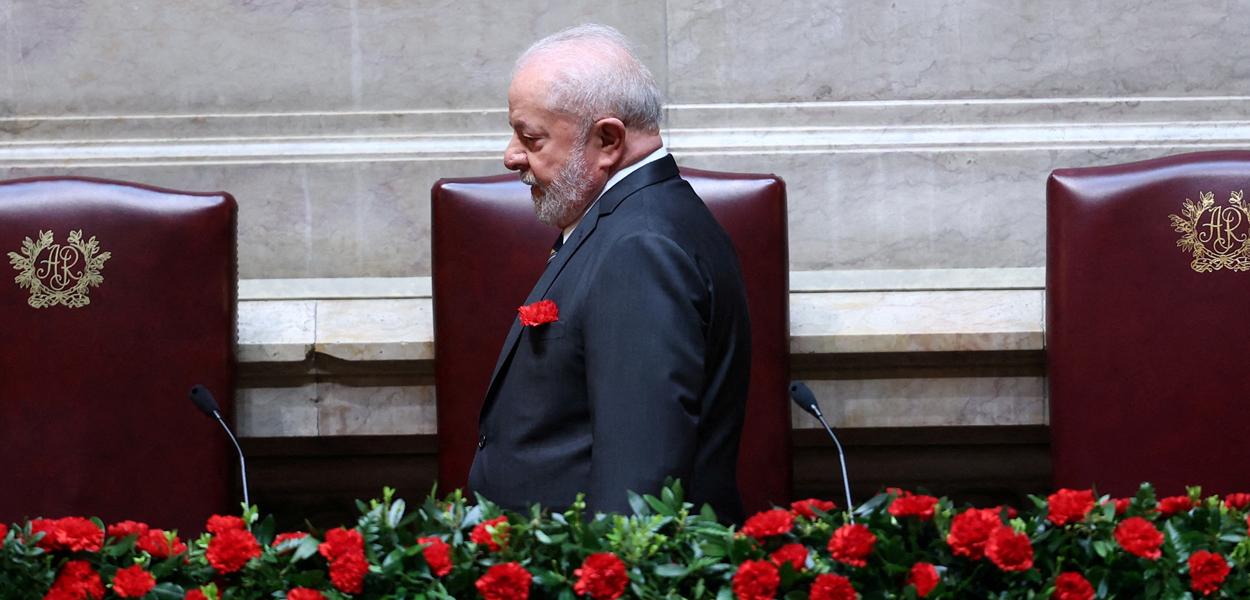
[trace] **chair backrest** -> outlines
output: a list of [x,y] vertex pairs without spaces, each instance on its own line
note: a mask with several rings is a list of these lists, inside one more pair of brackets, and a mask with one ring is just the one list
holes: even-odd
[[[544,268],[544,258],[556,232],[536,221],[528,188],[514,174],[489,177],[440,180],[432,189],[433,299],[434,308],[440,488],[464,487],[474,454],[479,411],[499,349],[516,313]],[[776,176],[722,173],[684,168],[681,175],[689,181],[733,240],[746,282],[752,329],[751,381],[737,473],[744,506],[748,513],[788,500],[791,486],[789,376],[788,250],[785,184]]]
[[1053,462],[1056,486],[1097,487],[1099,492],[1130,495],[1142,481],[1154,483],[1162,494],[1180,494],[1186,484],[1203,485],[1210,493],[1245,489],[1250,460],[1245,444],[1250,437],[1250,370],[1247,366],[1247,333],[1250,329],[1250,199],[1240,199],[1250,187],[1250,152],[1214,152],[1182,155],[1107,167],[1056,170],[1049,179],[1046,332]]
[[198,382],[211,389],[228,419],[233,407],[236,278],[236,204],[228,194],[193,194],[111,181],[71,178],[45,178],[0,182],[0,252],[11,269],[0,282],[0,468],[4,478],[0,500],[0,523],[27,517],[98,516],[107,522],[125,519],[145,520],[158,527],[177,527],[189,536],[199,532],[210,513],[231,509],[232,451],[217,424],[196,410],[188,399],[188,390]]

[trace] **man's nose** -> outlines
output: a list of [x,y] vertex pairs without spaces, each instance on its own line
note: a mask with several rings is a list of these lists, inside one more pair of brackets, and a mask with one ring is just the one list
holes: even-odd
[[507,169],[517,171],[527,169],[527,159],[525,151],[520,145],[515,135],[505,149],[503,160],[504,164]]

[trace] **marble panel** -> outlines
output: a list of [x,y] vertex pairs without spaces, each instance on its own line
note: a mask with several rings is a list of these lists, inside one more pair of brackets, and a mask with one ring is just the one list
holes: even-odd
[[315,436],[319,434],[317,397],[318,387],[314,382],[303,386],[286,388],[240,388],[236,394],[236,423],[239,437],[278,437]]
[[397,361],[434,360],[432,303],[429,298],[411,299],[324,300],[317,303],[317,336],[316,351],[335,358],[353,361]]
[[633,0],[609,3],[580,1],[551,6],[533,2],[346,0],[213,0],[208,2],[135,0],[122,4],[76,0],[0,0],[0,115],[84,115],[386,110],[501,106],[514,57],[534,40],[565,27],[592,20],[618,27],[641,46],[643,59],[665,80],[665,10],[660,0]]
[[[680,164],[714,170],[779,173],[788,183],[791,270],[822,270],[1041,267],[1045,261],[1045,179],[1053,168],[1124,162],[1196,149],[1188,146],[1142,144],[1115,147],[1077,148],[1051,147],[947,150],[835,151],[695,151],[673,148]],[[439,177],[497,174],[504,171],[497,157],[414,156],[403,160],[354,161],[344,156],[332,162],[271,159],[263,161],[135,162],[29,167],[0,164],[0,178],[66,174],[122,179],[187,190],[229,190],[239,202],[239,270],[241,278],[409,277],[430,275],[429,189]]]
[[323,383],[318,386],[320,401],[318,405],[318,420],[319,434],[323,436],[342,435],[403,435],[435,433],[437,428],[436,408],[433,386],[380,387],[357,387],[331,383]]
[[236,359],[240,362],[260,363],[273,362],[302,362],[313,349],[315,343],[316,321],[316,303],[311,300],[274,300],[259,302],[239,301],[237,310],[238,336]]
[[776,173],[786,180],[789,218],[790,267],[796,271],[891,269],[1042,267],[1045,263],[1045,180],[1052,170],[1062,167],[1115,163],[1162,155],[1181,149],[1127,148],[1119,149],[1053,149],[951,152],[933,151],[775,153],[673,152],[681,165],[717,170]]
[[[1048,421],[1043,379],[1036,377],[989,377],[977,378],[806,381],[818,399],[823,414],[833,428],[952,426],[1045,425]],[[821,428],[819,421],[795,407],[791,414],[794,428]]]
[[1233,43],[1250,26],[1250,14],[1227,2],[1136,0],[1035,2],[1028,0],[944,0],[882,3],[847,0],[800,0],[789,2],[734,2],[723,0],[676,0],[668,3],[669,98],[678,103],[750,102],[958,98],[1025,98],[1114,96],[1205,96],[1250,94],[1250,47]]
[[968,291],[791,293],[791,352],[797,354],[1040,350],[1044,346],[1044,292],[1040,290],[980,290]]
[[504,171],[498,157],[489,159],[313,163],[101,165],[88,167],[28,168],[0,167],[0,177],[13,178],[40,175],[74,175],[112,178],[193,191],[228,190],[239,203],[239,274],[241,278],[380,277],[428,275],[430,266],[429,209],[430,188],[441,177],[495,174]]

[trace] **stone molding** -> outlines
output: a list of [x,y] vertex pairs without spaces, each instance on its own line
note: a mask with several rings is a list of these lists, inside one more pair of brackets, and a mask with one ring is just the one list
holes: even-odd
[[[1238,147],[1250,144],[1250,96],[1183,98],[1061,98],[1018,100],[961,100],[674,105],[667,108],[666,140],[675,154],[692,155],[1006,151],[1021,149],[1176,148],[1190,149]],[[0,119],[0,167],[136,166],[178,164],[242,164],[460,160],[497,160],[509,136],[504,108],[370,112],[129,115],[85,117],[21,117]]]

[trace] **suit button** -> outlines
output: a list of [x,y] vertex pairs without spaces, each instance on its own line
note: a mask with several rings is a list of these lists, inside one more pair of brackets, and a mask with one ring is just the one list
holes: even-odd
[[485,447],[487,439],[485,434],[482,434],[479,438],[477,445],[478,449],[481,449]]

